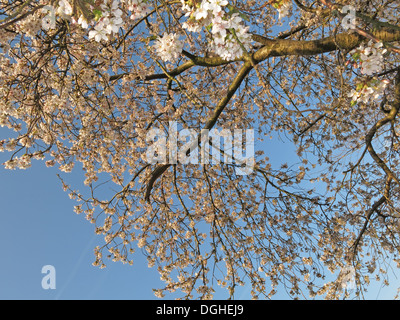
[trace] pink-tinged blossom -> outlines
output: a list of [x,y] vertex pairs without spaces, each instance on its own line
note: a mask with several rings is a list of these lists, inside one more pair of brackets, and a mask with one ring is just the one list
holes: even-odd
[[42,19],[42,28],[47,31],[51,29],[54,29],[56,26],[55,20],[49,15]]
[[226,35],[226,30],[228,26],[228,25],[227,21],[221,19],[221,17],[217,17],[213,19],[212,24],[213,24],[211,32],[215,35],[218,34],[223,37],[227,36]]
[[131,11],[131,14],[130,19],[135,20],[135,19],[139,19],[146,16],[147,15],[151,12],[151,7],[145,2],[141,0],[129,0],[125,2],[127,2],[129,11]]
[[187,30],[191,32],[200,32],[202,29],[204,27],[195,20],[191,18],[190,18],[182,24],[182,27]]
[[119,30],[123,22],[124,21],[120,18],[119,17],[111,19],[110,19],[106,27],[106,29],[109,33],[114,32],[112,33],[117,33]]

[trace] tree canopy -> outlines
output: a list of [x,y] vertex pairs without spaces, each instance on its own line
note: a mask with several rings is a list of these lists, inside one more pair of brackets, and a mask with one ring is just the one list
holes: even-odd
[[[68,175],[62,175],[63,189],[78,201],[74,212],[82,213],[104,239],[95,249],[95,266],[104,267],[109,260],[133,263],[138,247],[146,255],[149,267],[156,266],[166,287],[154,289],[156,297],[178,290],[183,298],[212,298],[217,287],[227,288],[227,297],[234,298],[237,287],[251,283],[253,298],[271,298],[282,288],[293,298],[326,298],[361,297],[373,278],[388,285],[388,270],[400,266],[400,162],[400,130],[398,116],[400,105],[400,3],[393,0],[280,0],[258,1],[196,0],[50,0],[0,0],[0,126],[9,128],[10,135],[0,139],[0,151],[8,151],[11,157],[4,164],[7,169],[27,169],[33,159],[44,160],[47,166],[58,166],[62,172],[70,172],[76,166],[84,170],[85,191],[68,185]],[[255,166],[250,174],[237,174],[240,161],[211,163],[149,162],[145,153],[151,143],[147,135],[154,129],[164,132],[170,147],[172,136],[170,130],[171,123],[199,133],[203,130],[255,130]],[[269,159],[280,154],[283,147],[267,148],[269,139],[294,148],[294,156],[277,163]],[[188,155],[206,147],[200,142]],[[221,157],[229,151],[220,147]]]

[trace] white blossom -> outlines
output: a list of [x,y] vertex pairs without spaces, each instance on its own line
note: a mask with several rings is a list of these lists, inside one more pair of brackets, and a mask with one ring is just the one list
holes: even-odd
[[183,42],[178,39],[178,35],[174,33],[169,34],[164,32],[163,37],[157,39],[155,44],[154,45],[156,52],[163,61],[166,61],[175,62],[179,56],[182,51],[183,47]]
[[374,79],[364,84],[359,84],[356,89],[353,89],[348,95],[348,97],[352,98],[352,102],[355,103],[361,102],[366,103],[379,100],[382,95],[383,95],[386,88],[389,83],[388,79],[379,81]]
[[132,13],[130,17],[131,20],[139,19],[146,16],[147,15],[151,12],[151,9],[148,3],[142,0],[129,0],[127,2],[128,4],[128,8]]
[[290,13],[291,7],[292,9],[292,4],[291,0],[289,1],[284,1],[277,9],[279,14],[279,18],[277,19],[281,20],[285,17],[287,17]]
[[88,23],[86,19],[85,19],[83,15],[81,15],[78,20],[78,22],[77,20],[78,24],[80,24],[82,28],[87,29],[88,27]]
[[[98,43],[102,40],[108,40],[108,36],[114,33],[118,33],[124,22],[123,21],[122,16],[123,12],[119,8],[118,1],[115,0],[111,3],[111,7],[105,4],[101,5],[102,13],[101,17],[95,26],[94,29],[89,31],[89,37],[90,39],[94,38]],[[88,25],[84,23],[82,26]]]
[[105,25],[101,23],[99,23],[95,26],[94,30],[90,30],[89,33],[89,39],[93,38],[98,42],[100,42],[102,40],[108,40],[107,34],[109,33],[107,29],[106,31]]
[[351,51],[350,54],[355,58],[357,65],[361,67],[361,73],[367,75],[372,75],[380,72],[383,70],[384,62],[384,55],[386,54],[387,50],[383,47],[383,43],[381,42],[374,43],[371,39],[366,46],[362,44],[357,48]]

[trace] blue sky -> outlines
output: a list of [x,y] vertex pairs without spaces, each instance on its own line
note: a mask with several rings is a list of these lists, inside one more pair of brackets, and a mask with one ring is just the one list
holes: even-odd
[[[87,222],[83,216],[73,213],[74,201],[69,199],[67,193],[62,190],[60,180],[56,177],[57,169],[47,169],[41,161],[34,161],[32,167],[26,171],[19,170],[11,171],[0,168],[0,199],[1,203],[0,244],[0,253],[2,257],[0,277],[0,299],[154,299],[151,287],[163,285],[156,270],[150,269],[142,258],[132,266],[111,262],[106,269],[100,269],[91,265],[94,260],[93,249],[103,238],[94,234],[92,225]],[[56,270],[56,290],[43,290],[40,281],[46,275],[41,273],[42,266],[52,264]],[[7,154],[0,153],[0,163],[7,159]],[[71,174],[73,179],[79,178],[79,172]]]

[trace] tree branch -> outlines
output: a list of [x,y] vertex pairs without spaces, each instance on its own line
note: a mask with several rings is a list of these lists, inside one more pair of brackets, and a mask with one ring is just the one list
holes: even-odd
[[[270,57],[294,55],[301,56],[314,55],[331,52],[340,49],[351,50],[363,42],[364,37],[358,34],[342,33],[332,36],[316,40],[304,40],[276,39],[271,39],[255,34],[252,35],[253,40],[265,45],[254,53],[253,57],[256,62],[260,62]],[[383,42],[389,42],[400,41],[400,31],[387,28],[382,28],[382,29],[371,32],[371,35]]]
[[[205,125],[204,129],[210,130],[215,124],[218,118],[234,94],[253,67],[250,62],[246,62],[239,71],[235,78],[232,82],[228,89],[227,95],[220,100],[215,109],[214,112]],[[145,200],[149,202],[150,198],[151,191],[155,182],[172,164],[159,164],[155,169],[150,175],[147,185],[145,196]]]
[[355,257],[357,250],[357,248],[362,238],[362,237],[366,230],[369,223],[371,217],[373,213],[377,211],[380,206],[389,200],[390,186],[392,179],[392,178],[388,176],[386,182],[385,191],[383,196],[377,201],[376,201],[366,215],[366,220],[359,234],[352,247],[353,247],[353,258]]
[[[304,41],[280,39],[273,40],[265,37],[253,34],[253,40],[257,41],[265,45],[252,55],[252,59],[256,64],[270,57],[276,56],[297,55],[314,55],[333,51],[340,48],[349,50],[360,44],[364,37],[357,34],[342,33],[337,35],[318,40]],[[207,122],[204,129],[211,129],[215,124],[219,116],[238,88],[244,79],[253,67],[248,60],[243,66],[230,86],[226,96],[222,98],[216,107],[214,113]],[[183,72],[186,67],[188,68],[194,65],[211,66],[215,66],[230,62],[217,57],[207,58],[202,58],[196,57],[187,52],[183,53],[192,60],[184,67],[180,66],[179,72]],[[145,200],[148,201],[155,181],[170,167],[170,163],[157,166],[150,176],[145,193]],[[374,36],[385,42],[400,41],[400,31],[390,30],[385,29],[373,32]],[[393,108],[392,112],[384,119],[377,123],[371,130],[366,140],[367,142],[371,140],[377,129],[390,121],[397,115],[398,108]],[[378,161],[382,168],[386,168],[385,172],[398,183],[400,182],[389,169]],[[175,74],[179,70],[175,69]]]
[[378,121],[370,130],[365,138],[367,150],[371,156],[378,165],[380,167],[384,170],[388,177],[392,179],[400,186],[400,180],[386,164],[378,155],[375,151],[372,145],[372,141],[374,136],[379,129],[396,118],[400,108],[400,71],[398,71],[396,78],[395,92],[394,97],[395,95],[395,100],[392,107],[390,111],[386,116],[386,117]]

